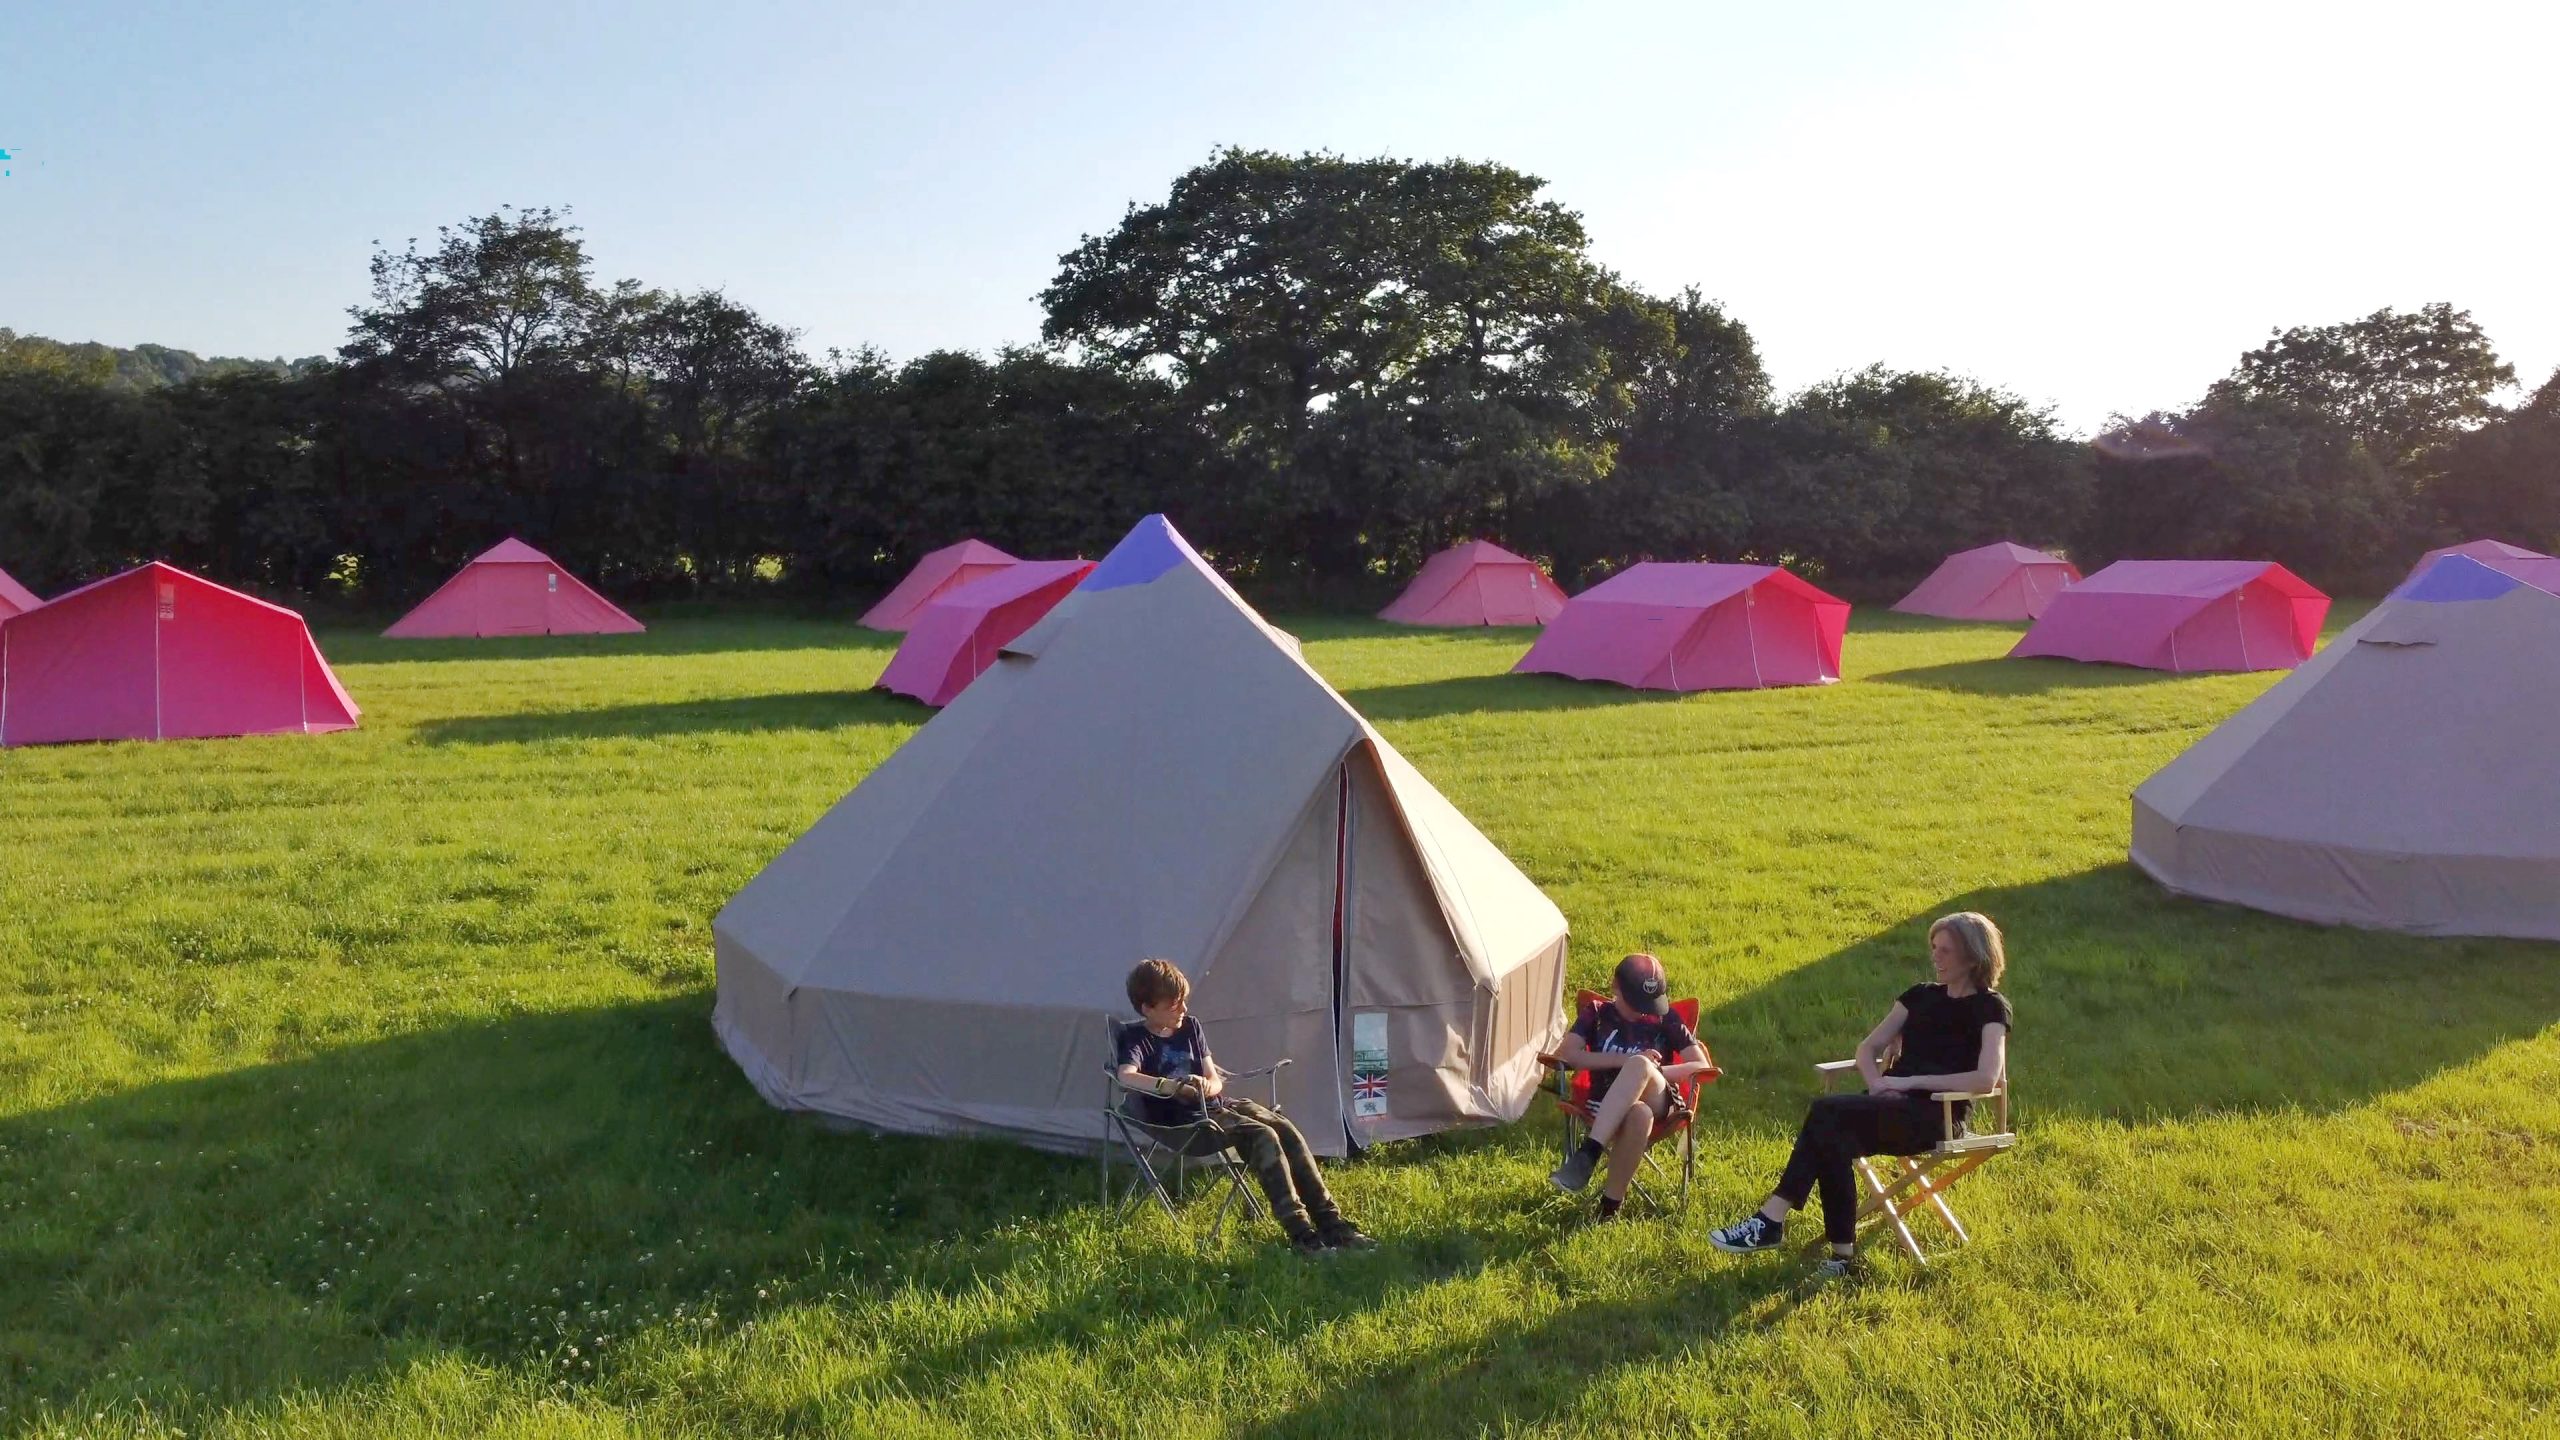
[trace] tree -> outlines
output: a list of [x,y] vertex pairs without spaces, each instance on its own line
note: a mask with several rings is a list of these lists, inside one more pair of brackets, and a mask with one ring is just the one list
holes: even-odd
[[2546,551],[2560,550],[2560,369],[2522,404],[2456,439],[2444,453],[2440,475],[2428,493],[2440,525],[2439,538],[2458,540],[2482,537],[2502,538]]
[[2384,463],[2405,468],[2420,466],[2427,453],[2487,419],[2495,410],[2492,397],[2516,378],[2469,314],[2440,301],[2406,313],[2386,308],[2358,320],[2320,327],[2299,327],[2275,333],[2265,345],[2242,356],[2237,369],[2213,388],[2208,400],[2246,404],[2275,404],[2315,412],[2344,427]]

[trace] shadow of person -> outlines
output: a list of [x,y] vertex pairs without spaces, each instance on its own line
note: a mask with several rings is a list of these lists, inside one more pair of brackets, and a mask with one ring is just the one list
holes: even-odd
[[2544,1028],[2560,1015],[2560,968],[2549,945],[2322,928],[2169,895],[2125,863],[2028,885],[1966,892],[1715,1008],[1703,1026],[1726,1073],[1720,1099],[1794,1123],[1811,1091],[1814,1061],[1847,1058],[1905,987],[1928,980],[1926,928],[1939,914],[1970,909],[1989,914],[2005,931],[2011,966],[2002,988],[2018,1010],[2010,1054],[2014,1093],[2027,1125],[2039,1111],[2134,1123],[2211,1111],[2336,1110],[2404,1089]]

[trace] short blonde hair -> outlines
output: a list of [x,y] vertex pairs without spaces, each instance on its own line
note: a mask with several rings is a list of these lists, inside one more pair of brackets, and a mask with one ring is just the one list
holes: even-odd
[[2004,975],[2006,962],[2002,932],[1990,918],[1978,912],[1951,913],[1933,922],[1928,934],[1933,941],[1941,932],[1952,932],[1956,937],[1971,973],[1972,982],[1980,990],[1995,990]]

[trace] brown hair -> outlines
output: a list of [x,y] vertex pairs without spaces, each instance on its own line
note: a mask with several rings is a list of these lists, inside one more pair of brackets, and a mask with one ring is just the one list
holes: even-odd
[[1985,991],[1996,989],[2005,972],[2005,956],[2002,932],[1990,918],[1978,912],[1958,912],[1940,918],[1931,925],[1929,935],[1933,941],[1942,930],[1955,934],[1976,988]]
[[1129,974],[1126,984],[1127,995],[1133,1007],[1143,1012],[1147,1007],[1162,1004],[1187,995],[1191,985],[1182,971],[1170,961],[1162,958],[1151,958],[1140,962]]

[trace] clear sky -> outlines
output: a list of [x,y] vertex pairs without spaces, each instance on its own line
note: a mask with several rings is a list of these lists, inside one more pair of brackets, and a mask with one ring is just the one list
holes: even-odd
[[2271,329],[2446,299],[2471,309],[2530,385],[2560,364],[2552,141],[2560,132],[2560,26],[2551,7],[1980,4],[1033,4],[308,3],[87,3],[0,6],[0,325],[61,338],[288,357],[334,350],[375,240],[396,243],[502,204],[573,206],[602,278],[721,290],[802,333],[811,352],[873,343],[895,356],[1032,341],[1056,257],[1222,145],[1500,161],[1537,174],[1586,219],[1599,260],[1658,294],[1693,283],[1747,321],[1783,389],[1872,362],[1957,370],[2056,405],[2073,426],[2190,400]]

